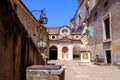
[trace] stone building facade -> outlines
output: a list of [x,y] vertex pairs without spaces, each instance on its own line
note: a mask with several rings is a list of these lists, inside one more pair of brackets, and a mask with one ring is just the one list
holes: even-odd
[[87,25],[89,30],[89,42],[91,49],[91,59],[94,59],[95,61],[96,55],[99,59],[99,62],[109,63],[116,64],[120,63],[120,38],[119,34],[120,30],[120,22],[119,24],[120,18],[120,0],[83,0],[78,4],[80,5],[77,10],[73,19],[75,20],[74,27],[76,32],[78,27],[81,27],[81,25],[84,21]]
[[81,37],[81,33],[79,32],[71,32],[73,31],[69,28],[71,27],[65,26],[61,26],[63,27],[48,27],[47,30],[49,34],[50,43],[48,44],[50,44],[49,47],[49,55],[48,55],[50,60],[67,60],[80,59],[80,49],[82,45],[82,43],[80,39]]

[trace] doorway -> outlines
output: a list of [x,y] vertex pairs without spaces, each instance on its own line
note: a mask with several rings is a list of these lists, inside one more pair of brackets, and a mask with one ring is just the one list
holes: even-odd
[[58,55],[57,52],[57,47],[56,46],[52,46],[51,48],[50,46],[49,53],[49,60],[57,60]]
[[111,63],[111,52],[112,51],[108,50],[107,49],[106,54],[107,63]]
[[79,46],[74,46],[73,51],[73,60],[80,60],[80,55]]

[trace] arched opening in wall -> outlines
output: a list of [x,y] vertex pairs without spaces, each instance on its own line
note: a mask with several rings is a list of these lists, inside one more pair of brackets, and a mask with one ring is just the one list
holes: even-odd
[[76,60],[80,59],[80,54],[79,47],[78,46],[74,46],[73,49],[73,59]]
[[68,48],[66,46],[62,48],[62,58],[64,59],[68,59]]
[[49,60],[57,60],[58,59],[57,56],[58,58],[57,47],[56,46],[52,46],[51,48],[50,46],[49,53]]

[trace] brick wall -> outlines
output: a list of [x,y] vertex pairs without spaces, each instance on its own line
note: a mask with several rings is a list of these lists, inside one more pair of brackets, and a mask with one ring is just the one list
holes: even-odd
[[1,0],[0,3],[0,66],[1,64],[0,71],[0,80],[25,80],[25,70],[27,66],[35,64],[44,64],[44,62],[42,57],[31,38],[29,40],[29,45],[28,42],[27,32],[25,28],[21,23],[9,1],[10,0]]

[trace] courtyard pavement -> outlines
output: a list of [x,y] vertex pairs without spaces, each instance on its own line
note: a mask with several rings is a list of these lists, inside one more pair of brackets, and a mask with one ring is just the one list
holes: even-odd
[[48,63],[55,63],[57,65],[65,65],[66,69],[65,67],[65,80],[120,80],[120,66],[108,65],[100,65],[102,66],[98,65],[83,66],[81,66],[78,64],[79,60],[72,60],[68,61],[64,60],[50,60],[52,61],[48,61]]

